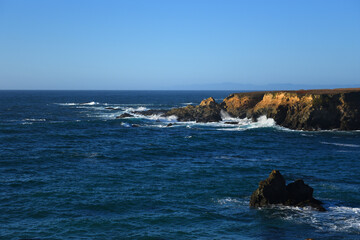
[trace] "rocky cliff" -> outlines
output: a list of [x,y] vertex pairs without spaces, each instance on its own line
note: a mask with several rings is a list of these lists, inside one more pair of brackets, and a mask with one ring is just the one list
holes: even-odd
[[251,118],[255,120],[260,116],[265,115],[269,118],[273,118],[277,124],[291,129],[312,130],[327,130],[331,129],[346,130],[356,130],[360,129],[360,88],[355,88],[351,89],[313,90],[256,92],[238,93],[232,94],[226,98],[219,104],[212,98],[205,99],[197,106],[189,106],[182,108],[173,109],[165,113],[165,115],[176,115],[180,121],[214,122],[221,121],[221,111],[227,112],[231,117],[246,118]]

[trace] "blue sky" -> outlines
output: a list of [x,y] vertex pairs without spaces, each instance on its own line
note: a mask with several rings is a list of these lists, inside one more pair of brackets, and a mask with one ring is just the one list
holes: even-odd
[[360,1],[356,0],[288,0],[284,1],[274,0],[221,0],[144,0],[104,1],[78,0],[72,1],[48,0],[40,1],[0,0],[0,89],[111,89],[115,90],[196,89],[230,89],[275,88],[349,87],[360,86]]

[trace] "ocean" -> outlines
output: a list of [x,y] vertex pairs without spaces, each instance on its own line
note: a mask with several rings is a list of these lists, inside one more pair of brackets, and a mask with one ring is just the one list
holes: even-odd
[[[360,131],[296,131],[277,126],[273,120],[262,116],[257,123],[247,119],[238,120],[239,124],[179,122],[173,117],[143,116],[139,113],[132,118],[116,119],[122,113],[152,109],[166,109],[200,103],[202,99],[212,96],[219,102],[234,91],[0,91],[0,239],[140,239],[253,239],[360,239]],[[301,178],[314,189],[314,197],[324,202],[325,212],[318,212],[308,208],[274,206],[260,209],[249,209],[250,196],[260,181],[267,178],[273,169],[279,170],[288,182]]]

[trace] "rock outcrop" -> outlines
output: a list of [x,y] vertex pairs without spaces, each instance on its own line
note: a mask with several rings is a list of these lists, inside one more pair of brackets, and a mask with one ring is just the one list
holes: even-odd
[[169,116],[173,115],[177,116],[178,121],[185,121],[208,122],[218,122],[222,120],[221,115],[221,113],[222,107],[217,103],[215,101],[212,97],[209,98],[204,100],[197,106],[189,105],[185,107],[181,108],[175,108],[165,113],[165,116]]
[[172,109],[164,114],[167,116],[173,115],[177,116],[179,121],[214,122],[221,121],[221,110],[233,117],[242,118],[251,118],[256,121],[258,117],[265,115],[266,117],[274,119],[277,124],[291,129],[306,130],[328,130],[332,129],[343,130],[356,130],[360,129],[360,88],[354,88],[352,89],[314,90],[284,91],[252,92],[239,93],[231,94],[219,104],[211,97],[202,101],[198,106],[189,105],[185,107]]
[[116,117],[116,119],[128,118],[135,117],[131,114],[127,113],[125,113],[121,114],[121,115]]
[[345,130],[355,130],[360,129],[360,89],[335,89],[333,90],[314,90],[259,92],[233,94],[226,98],[221,105],[229,114],[235,117],[247,117],[256,120],[260,115],[265,115],[269,118],[273,118],[277,124],[291,129],[308,130],[328,130],[332,129]]
[[324,207],[322,206],[322,202],[313,198],[313,188],[312,188],[304,183],[303,180],[297,180],[294,182],[287,185],[284,178],[278,170],[273,170],[269,176],[266,180],[260,181],[258,189],[255,190],[251,196],[250,203],[250,207],[264,207],[275,204],[281,204],[287,206],[295,206],[302,207],[309,206],[319,211],[326,211]]

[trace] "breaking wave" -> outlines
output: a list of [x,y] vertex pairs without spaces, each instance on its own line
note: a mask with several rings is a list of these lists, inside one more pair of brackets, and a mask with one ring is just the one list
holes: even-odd
[[100,104],[99,102],[91,101],[92,102],[78,103],[55,103],[55,104],[63,106],[76,106],[80,105],[91,106]]
[[[260,208],[260,211],[265,211],[267,216],[271,218],[278,218],[299,224],[306,224],[310,225],[323,232],[343,232],[360,234],[360,208],[353,207],[339,206],[328,206],[326,212],[319,212],[314,210],[310,207],[295,207],[274,205],[266,208]],[[222,200],[219,204],[224,204],[228,202],[226,200]]]
[[140,111],[138,112],[150,110],[148,108],[141,106],[136,108],[131,107],[127,107],[125,108],[125,112],[135,112]]
[[[255,121],[249,118],[243,118],[243,119],[231,117],[227,112],[221,111],[221,115],[222,121],[218,122],[200,123],[194,121],[192,122],[179,122],[176,116],[164,116],[161,114],[148,115],[140,113],[150,110],[149,108],[145,107],[148,104],[120,104],[111,104],[92,101],[93,102],[81,103],[58,103],[58,105],[69,106],[78,106],[78,108],[82,108],[82,106],[93,106],[90,108],[87,107],[87,112],[85,112],[88,117],[99,118],[109,120],[114,119],[124,113],[128,113],[134,115],[131,118],[141,119],[153,121],[153,127],[159,127],[159,121],[161,126],[161,124],[176,123],[180,126],[184,126],[189,127],[193,126],[210,127],[214,127],[218,130],[227,131],[243,131],[248,129],[261,128],[268,128],[275,127],[281,129],[287,129],[276,125],[274,119],[261,116]],[[145,123],[147,126],[151,126],[151,123]],[[155,107],[151,109],[156,109],[156,105]],[[183,103],[185,104],[191,104],[190,103]]]
[[320,142],[320,143],[328,145],[332,145],[337,146],[346,147],[359,148],[360,146],[360,145],[354,144],[348,144],[338,143],[324,142]]

